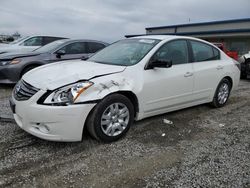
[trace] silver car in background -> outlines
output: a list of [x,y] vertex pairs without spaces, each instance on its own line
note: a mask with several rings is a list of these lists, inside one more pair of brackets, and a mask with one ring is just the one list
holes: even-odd
[[1,44],[0,47],[0,54],[4,53],[13,52],[30,52],[40,47],[50,43],[57,40],[62,39],[66,39],[63,37],[45,36],[30,36],[28,37],[24,37],[12,42],[8,44]]
[[106,47],[108,44],[104,42],[100,41],[81,39],[76,40],[70,39],[61,39],[63,40],[58,40],[44,46],[32,52],[20,53],[8,53],[0,54],[0,83],[8,84],[15,83],[27,72],[39,66],[48,64],[60,61],[78,59],[86,59],[93,54],[98,51]]

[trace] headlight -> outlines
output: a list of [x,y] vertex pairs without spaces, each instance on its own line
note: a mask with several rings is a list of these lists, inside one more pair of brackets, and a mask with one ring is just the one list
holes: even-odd
[[60,105],[67,105],[74,104],[78,97],[86,90],[91,86],[93,85],[93,82],[85,81],[87,82],[81,82],[66,86],[58,89],[54,91],[47,97],[43,103],[43,104]]
[[0,64],[0,66],[4,66],[10,63],[8,62],[10,61],[1,61]]
[[9,63],[12,64],[17,64],[21,62],[21,60],[15,59],[14,59]]
[[11,60],[1,61],[0,62],[0,66],[10,65],[17,64],[21,62],[21,60],[17,59],[12,59],[14,60],[9,61]]

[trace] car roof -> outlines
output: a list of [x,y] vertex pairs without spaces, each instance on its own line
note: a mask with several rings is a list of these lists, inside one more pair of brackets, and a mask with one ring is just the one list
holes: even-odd
[[62,41],[69,42],[94,42],[101,43],[107,45],[108,45],[108,43],[101,41],[96,40],[84,39],[62,39]]
[[145,35],[141,36],[133,37],[131,38],[136,38],[149,39],[153,39],[164,40],[168,40],[178,38],[180,38],[180,36],[172,35]]
[[204,42],[205,41],[197,38],[185,36],[175,35],[144,35],[142,36],[132,37],[130,38],[135,38],[150,39],[165,40],[180,39],[191,39],[195,40],[202,41]]
[[140,39],[140,38],[143,39],[154,39],[158,40],[165,41],[176,39],[188,39],[203,42],[201,43],[205,43],[216,48],[221,51],[222,51],[222,50],[218,48],[219,47],[214,44],[209,42],[198,38],[186,36],[174,35],[144,35],[140,36],[128,38],[128,40],[131,39],[137,39],[135,38]]

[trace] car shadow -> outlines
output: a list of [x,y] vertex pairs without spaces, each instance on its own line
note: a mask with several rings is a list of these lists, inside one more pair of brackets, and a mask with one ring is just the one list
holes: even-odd
[[0,84],[0,89],[13,89],[15,85],[16,84]]

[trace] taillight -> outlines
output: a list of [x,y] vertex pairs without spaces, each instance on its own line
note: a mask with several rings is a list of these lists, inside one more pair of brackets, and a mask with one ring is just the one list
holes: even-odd
[[234,64],[238,67],[239,70],[241,70],[241,64],[237,61],[233,59]]

